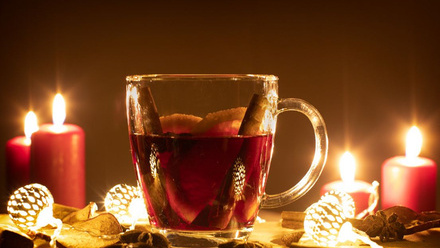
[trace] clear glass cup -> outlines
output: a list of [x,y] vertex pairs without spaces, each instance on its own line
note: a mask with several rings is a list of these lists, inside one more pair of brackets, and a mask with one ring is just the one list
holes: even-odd
[[[271,75],[245,75],[225,74],[215,75],[197,74],[189,75],[162,74],[158,75],[139,75],[127,76],[126,95],[128,127],[133,161],[138,182],[143,192],[147,208],[152,226],[165,234],[174,246],[183,247],[209,247],[233,239],[247,239],[252,231],[254,223],[260,208],[274,208],[289,204],[305,194],[315,183],[322,171],[326,160],[328,139],[324,122],[318,111],[310,104],[300,99],[292,98],[282,99],[278,97],[278,77]],[[307,173],[297,184],[288,190],[279,194],[271,195],[264,193],[272,155],[277,116],[286,111],[297,111],[307,116],[312,124],[315,135],[315,156]]]

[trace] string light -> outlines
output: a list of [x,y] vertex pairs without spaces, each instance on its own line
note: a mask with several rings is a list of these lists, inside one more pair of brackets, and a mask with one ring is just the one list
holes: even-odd
[[144,218],[148,218],[148,216],[141,192],[139,188],[125,184],[118,184],[109,190],[106,195],[104,202],[105,207],[106,211],[113,214],[117,218],[119,222],[124,224],[128,223],[131,224],[130,230],[134,229],[136,223],[139,219]]
[[341,205],[344,214],[346,218],[354,218],[355,214],[355,204],[353,198],[348,194],[346,192],[340,191],[331,190],[322,196],[320,200],[323,201],[329,202]]
[[338,242],[342,243],[347,241],[356,242],[356,240],[360,240],[366,244],[370,245],[373,248],[381,248],[383,247],[374,242],[370,240],[369,236],[363,232],[358,230],[354,228],[350,222],[345,222],[342,226],[339,232],[338,238]]
[[62,226],[62,221],[53,217],[53,210],[54,198],[48,189],[44,186],[40,184],[34,183],[19,188],[11,195],[7,204],[7,210],[10,218],[22,231],[26,232],[31,231],[35,232],[48,225],[54,226],[57,228],[51,238],[51,244],[54,244],[56,238],[59,234]]
[[318,244],[322,246],[335,246],[337,242],[339,231],[346,220],[343,209],[342,209],[341,205],[331,202],[319,201],[313,204],[306,212],[304,223],[304,228],[306,233]]
[[369,239],[366,234],[352,227],[351,223],[347,221],[347,218],[353,218],[355,210],[354,202],[351,196],[346,193],[338,191],[330,191],[321,197],[319,201],[313,204],[306,210],[306,214],[304,224],[305,233],[316,243],[321,246],[334,247],[339,243],[350,241],[355,242],[356,240],[360,240],[374,248],[381,247]]

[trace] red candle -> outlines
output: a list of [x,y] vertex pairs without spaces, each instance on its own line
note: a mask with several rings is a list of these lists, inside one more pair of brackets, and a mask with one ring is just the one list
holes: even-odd
[[85,206],[85,135],[83,129],[76,125],[70,124],[64,124],[65,114],[65,105],[64,100],[60,94],[56,95],[53,105],[53,124],[45,124],[40,127],[40,130],[33,135],[31,149],[31,179],[35,182],[45,185],[51,192],[56,203],[81,208]]
[[26,115],[24,128],[25,136],[21,136],[15,137],[6,142],[6,174],[7,188],[10,194],[16,189],[22,186],[26,185],[30,183],[30,153],[31,137],[32,133],[38,130],[37,118],[33,111],[31,111]]
[[412,127],[408,133],[406,143],[406,156],[398,156],[387,159],[382,166],[382,187],[381,192],[383,209],[398,205],[406,206],[418,212],[436,210],[436,185],[437,165],[433,160],[418,156],[421,150],[422,142],[422,136],[417,127]]
[[[353,198],[355,205],[355,215],[358,215],[362,213],[369,213],[366,210],[370,208],[370,196],[373,202],[371,204],[377,203],[377,195],[375,191],[378,187],[364,181],[359,180],[355,180],[355,160],[353,156],[347,151],[340,159],[340,171],[342,180],[335,181],[324,185],[321,189],[320,194],[323,195],[327,192],[333,190],[342,191],[347,193]],[[376,206],[372,205],[374,210]]]

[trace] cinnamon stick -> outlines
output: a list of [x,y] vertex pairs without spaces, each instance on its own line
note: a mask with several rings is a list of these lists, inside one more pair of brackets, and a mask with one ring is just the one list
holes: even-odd
[[306,214],[305,212],[289,211],[282,211],[281,216],[282,219],[285,220],[290,220],[294,221],[303,222]]
[[[238,176],[242,176],[234,173],[234,170],[241,166],[245,167],[246,160],[245,159],[248,147],[248,141],[244,140],[236,159],[228,171],[221,187],[214,202],[215,203],[222,203],[211,207],[209,215],[211,220],[210,225],[222,229],[228,225],[236,206],[236,203],[243,195],[236,195],[234,190],[237,186],[234,179]],[[257,135],[260,131],[260,127],[264,119],[265,113],[268,103],[267,99],[257,94],[254,94],[246,111],[238,133],[238,135],[243,135],[250,136]]]
[[258,94],[254,94],[251,100],[247,109],[239,130],[238,135],[255,135],[259,133],[264,120],[266,111],[268,107],[269,103],[266,97],[264,97]]
[[150,87],[147,86],[143,87],[129,85],[127,89],[127,99],[128,109],[129,127],[130,133],[141,134],[162,134],[162,129],[156,105],[152,95]]
[[153,97],[151,91],[150,87],[147,86],[140,88],[138,101],[141,107],[141,111],[142,117],[143,127],[146,134],[162,134],[162,129],[160,120],[156,105]]
[[304,222],[293,220],[289,220],[283,219],[281,223],[281,226],[285,228],[294,229],[303,229],[304,227]]
[[405,233],[403,234],[408,235],[423,231],[433,228],[440,227],[440,220],[435,220],[433,221],[428,221],[424,223],[413,226],[406,228]]
[[282,221],[281,223],[282,227],[292,229],[303,229],[304,227],[305,212],[289,211],[282,211],[281,215]]

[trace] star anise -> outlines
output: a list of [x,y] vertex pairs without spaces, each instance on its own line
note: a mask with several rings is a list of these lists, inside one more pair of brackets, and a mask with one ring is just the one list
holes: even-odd
[[402,206],[394,206],[380,211],[373,215],[368,216],[364,219],[351,219],[349,220],[354,227],[366,233],[371,237],[379,236],[383,242],[394,240],[403,239],[403,235],[409,235],[431,229],[432,228],[440,227],[440,212],[434,211],[424,211],[419,213],[409,208]]
[[402,240],[405,233],[405,226],[401,223],[397,221],[398,217],[397,214],[393,213],[388,217],[383,211],[379,210],[373,215],[366,217],[363,221],[362,226],[365,228],[361,228],[371,237],[379,236],[382,242],[386,242],[394,240]]

